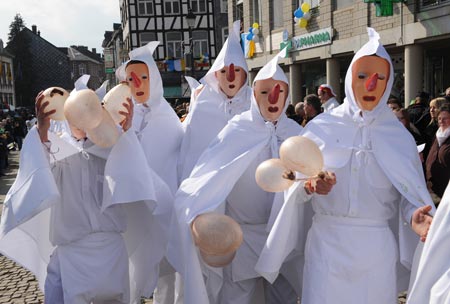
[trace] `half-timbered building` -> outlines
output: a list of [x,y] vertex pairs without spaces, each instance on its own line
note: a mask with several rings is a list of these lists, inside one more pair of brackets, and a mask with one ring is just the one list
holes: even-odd
[[[160,45],[155,52],[154,57],[162,74],[166,98],[186,95],[182,86],[185,74],[200,79],[209,68],[211,62],[220,50],[228,34],[227,1],[219,0],[120,0],[120,4],[124,49],[129,51],[146,44],[150,41],[160,41]],[[191,10],[195,17],[194,25],[190,28],[186,18]]]

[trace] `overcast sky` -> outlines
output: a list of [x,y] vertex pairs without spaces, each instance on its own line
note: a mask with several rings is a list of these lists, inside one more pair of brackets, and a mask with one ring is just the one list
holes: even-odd
[[83,45],[88,47],[89,49],[96,48],[98,53],[102,53],[102,49],[101,45],[104,37],[104,31],[113,29],[113,23],[120,23],[120,19],[119,0],[8,0],[0,0],[0,37],[4,42],[5,47],[8,39],[9,26],[13,20],[16,13],[20,13],[27,27],[31,30],[31,25],[36,25],[43,38],[58,47],[67,47],[71,45]]

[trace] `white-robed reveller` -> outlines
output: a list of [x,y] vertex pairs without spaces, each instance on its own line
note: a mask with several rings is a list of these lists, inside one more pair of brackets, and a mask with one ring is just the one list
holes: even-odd
[[45,292],[45,303],[89,303],[115,300],[119,303],[139,303],[141,296],[150,296],[158,276],[158,265],[164,254],[165,238],[158,219],[169,212],[168,207],[172,198],[170,190],[146,165],[144,153],[135,147],[139,142],[133,132],[123,132],[112,149],[98,147],[87,138],[75,139],[68,128],[60,136],[48,131],[48,142],[42,143],[38,128],[34,127],[26,137],[20,159],[20,166],[16,180],[6,196],[0,226],[0,252],[31,271],[38,279],[40,288]]
[[[250,110],[234,117],[219,134],[201,156],[190,176],[183,181],[176,195],[175,208],[179,226],[171,235],[180,238],[169,244],[176,246],[181,242],[182,246],[177,252],[169,250],[169,258],[178,271],[183,275],[185,284],[185,304],[228,303],[249,303],[256,286],[261,277],[254,269],[255,265],[268,234],[267,228],[271,212],[277,212],[278,209],[273,207],[278,199],[282,201],[282,193],[276,195],[264,191],[256,184],[255,173],[257,166],[265,160],[278,156],[278,149],[283,140],[300,132],[301,128],[298,124],[287,118],[284,112],[289,102],[288,91],[288,82],[284,73],[277,63],[283,55],[279,54],[261,69],[255,79]],[[192,240],[190,225],[197,216],[209,212],[224,213],[234,219],[241,226],[244,240],[232,262],[223,269],[210,267],[203,263]],[[296,295],[287,281],[283,280],[280,284],[285,286],[281,295],[296,303]],[[271,104],[268,97],[276,89],[281,90]],[[205,285],[203,275],[207,276]]]
[[[135,130],[145,153],[150,166],[168,185],[173,192],[177,191],[178,186],[176,166],[183,132],[181,124],[176,114],[170,105],[163,97],[163,88],[161,76],[152,55],[160,41],[152,41],[146,45],[133,50],[129,54],[130,60],[126,62],[117,70],[116,74],[119,80],[128,82],[132,92],[134,105],[133,129]],[[139,68],[139,66],[145,66],[146,68]],[[135,65],[138,69],[134,70]]]
[[[116,74],[119,80],[128,82],[131,89],[134,106],[133,128],[138,137],[147,159],[149,165],[169,187],[174,194],[178,188],[177,162],[182,138],[184,132],[180,121],[173,109],[163,96],[163,88],[161,76],[153,57],[153,53],[159,44],[159,41],[152,41],[146,45],[133,50],[129,54],[130,60],[126,62],[117,70]],[[160,271],[161,278],[158,282],[158,290],[154,296],[154,301],[160,304],[173,303],[175,274],[173,269],[164,258]],[[170,222],[170,216],[165,221],[166,226],[165,232],[169,232]]]
[[233,25],[233,29],[214,62],[208,72],[201,81],[203,84],[193,91],[191,95],[190,108],[189,112],[183,123],[185,130],[180,152],[179,165],[180,182],[189,176],[202,152],[206,149],[211,141],[234,116],[250,109],[250,97],[252,93],[251,87],[247,85],[248,79],[248,67],[240,43],[239,33],[240,21],[236,21]]
[[[324,160],[324,170],[335,172],[337,182],[327,196],[313,194],[311,202],[314,213],[313,222],[307,237],[306,246],[298,242],[304,242],[305,223],[309,214],[296,211],[300,208],[297,195],[304,193],[302,182],[292,186],[272,230],[256,269],[272,282],[277,276],[281,263],[292,250],[304,250],[305,258],[302,294],[302,303],[314,304],[343,303],[350,304],[355,303],[396,303],[398,291],[406,291],[414,251],[419,240],[415,231],[424,238],[432,218],[426,213],[431,210],[431,200],[425,184],[420,160],[414,140],[392,113],[386,104],[393,82],[393,68],[389,55],[379,41],[379,34],[368,28],[369,40],[355,55],[347,72],[345,84],[346,99],[342,105],[329,113],[323,113],[310,122],[301,134],[316,142],[323,154]],[[422,215],[423,221],[417,220]],[[414,231],[410,227],[414,223]]]

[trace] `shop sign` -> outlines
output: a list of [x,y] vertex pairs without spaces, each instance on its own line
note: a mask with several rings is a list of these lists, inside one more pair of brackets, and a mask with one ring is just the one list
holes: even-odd
[[303,35],[297,36],[292,38],[292,50],[302,50],[306,49],[320,46],[330,44],[332,43],[332,35],[333,31],[331,27],[324,29],[313,32]]

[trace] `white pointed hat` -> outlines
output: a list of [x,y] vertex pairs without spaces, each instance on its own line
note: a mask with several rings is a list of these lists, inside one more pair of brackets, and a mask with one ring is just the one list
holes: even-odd
[[150,100],[154,106],[162,100],[163,96],[163,86],[161,76],[158,68],[153,58],[153,54],[156,49],[160,43],[159,41],[152,41],[141,47],[135,49],[130,52],[129,55],[130,60],[127,61],[120,66],[116,71],[116,75],[119,81],[126,81],[126,70],[127,64],[133,61],[138,61],[142,62],[146,64],[148,68],[150,77]]
[[95,92],[101,101],[103,98],[106,94],[107,84],[108,86],[109,80],[105,80],[100,87],[96,90],[95,91]]
[[286,55],[287,49],[286,47],[283,49],[267,63],[266,64],[258,73],[255,78],[253,82],[253,84],[258,80],[262,80],[272,78],[276,80],[282,81],[288,84],[289,84],[289,82],[284,72],[280,66],[279,67],[278,62],[280,58],[284,58]]
[[218,92],[218,81],[215,76],[215,72],[221,69],[225,66],[228,66],[233,63],[236,66],[238,66],[244,69],[247,74],[248,72],[248,67],[246,61],[245,56],[240,43],[240,21],[235,21],[228,37],[210,69],[206,75],[199,81],[202,83],[206,83],[211,86]]

